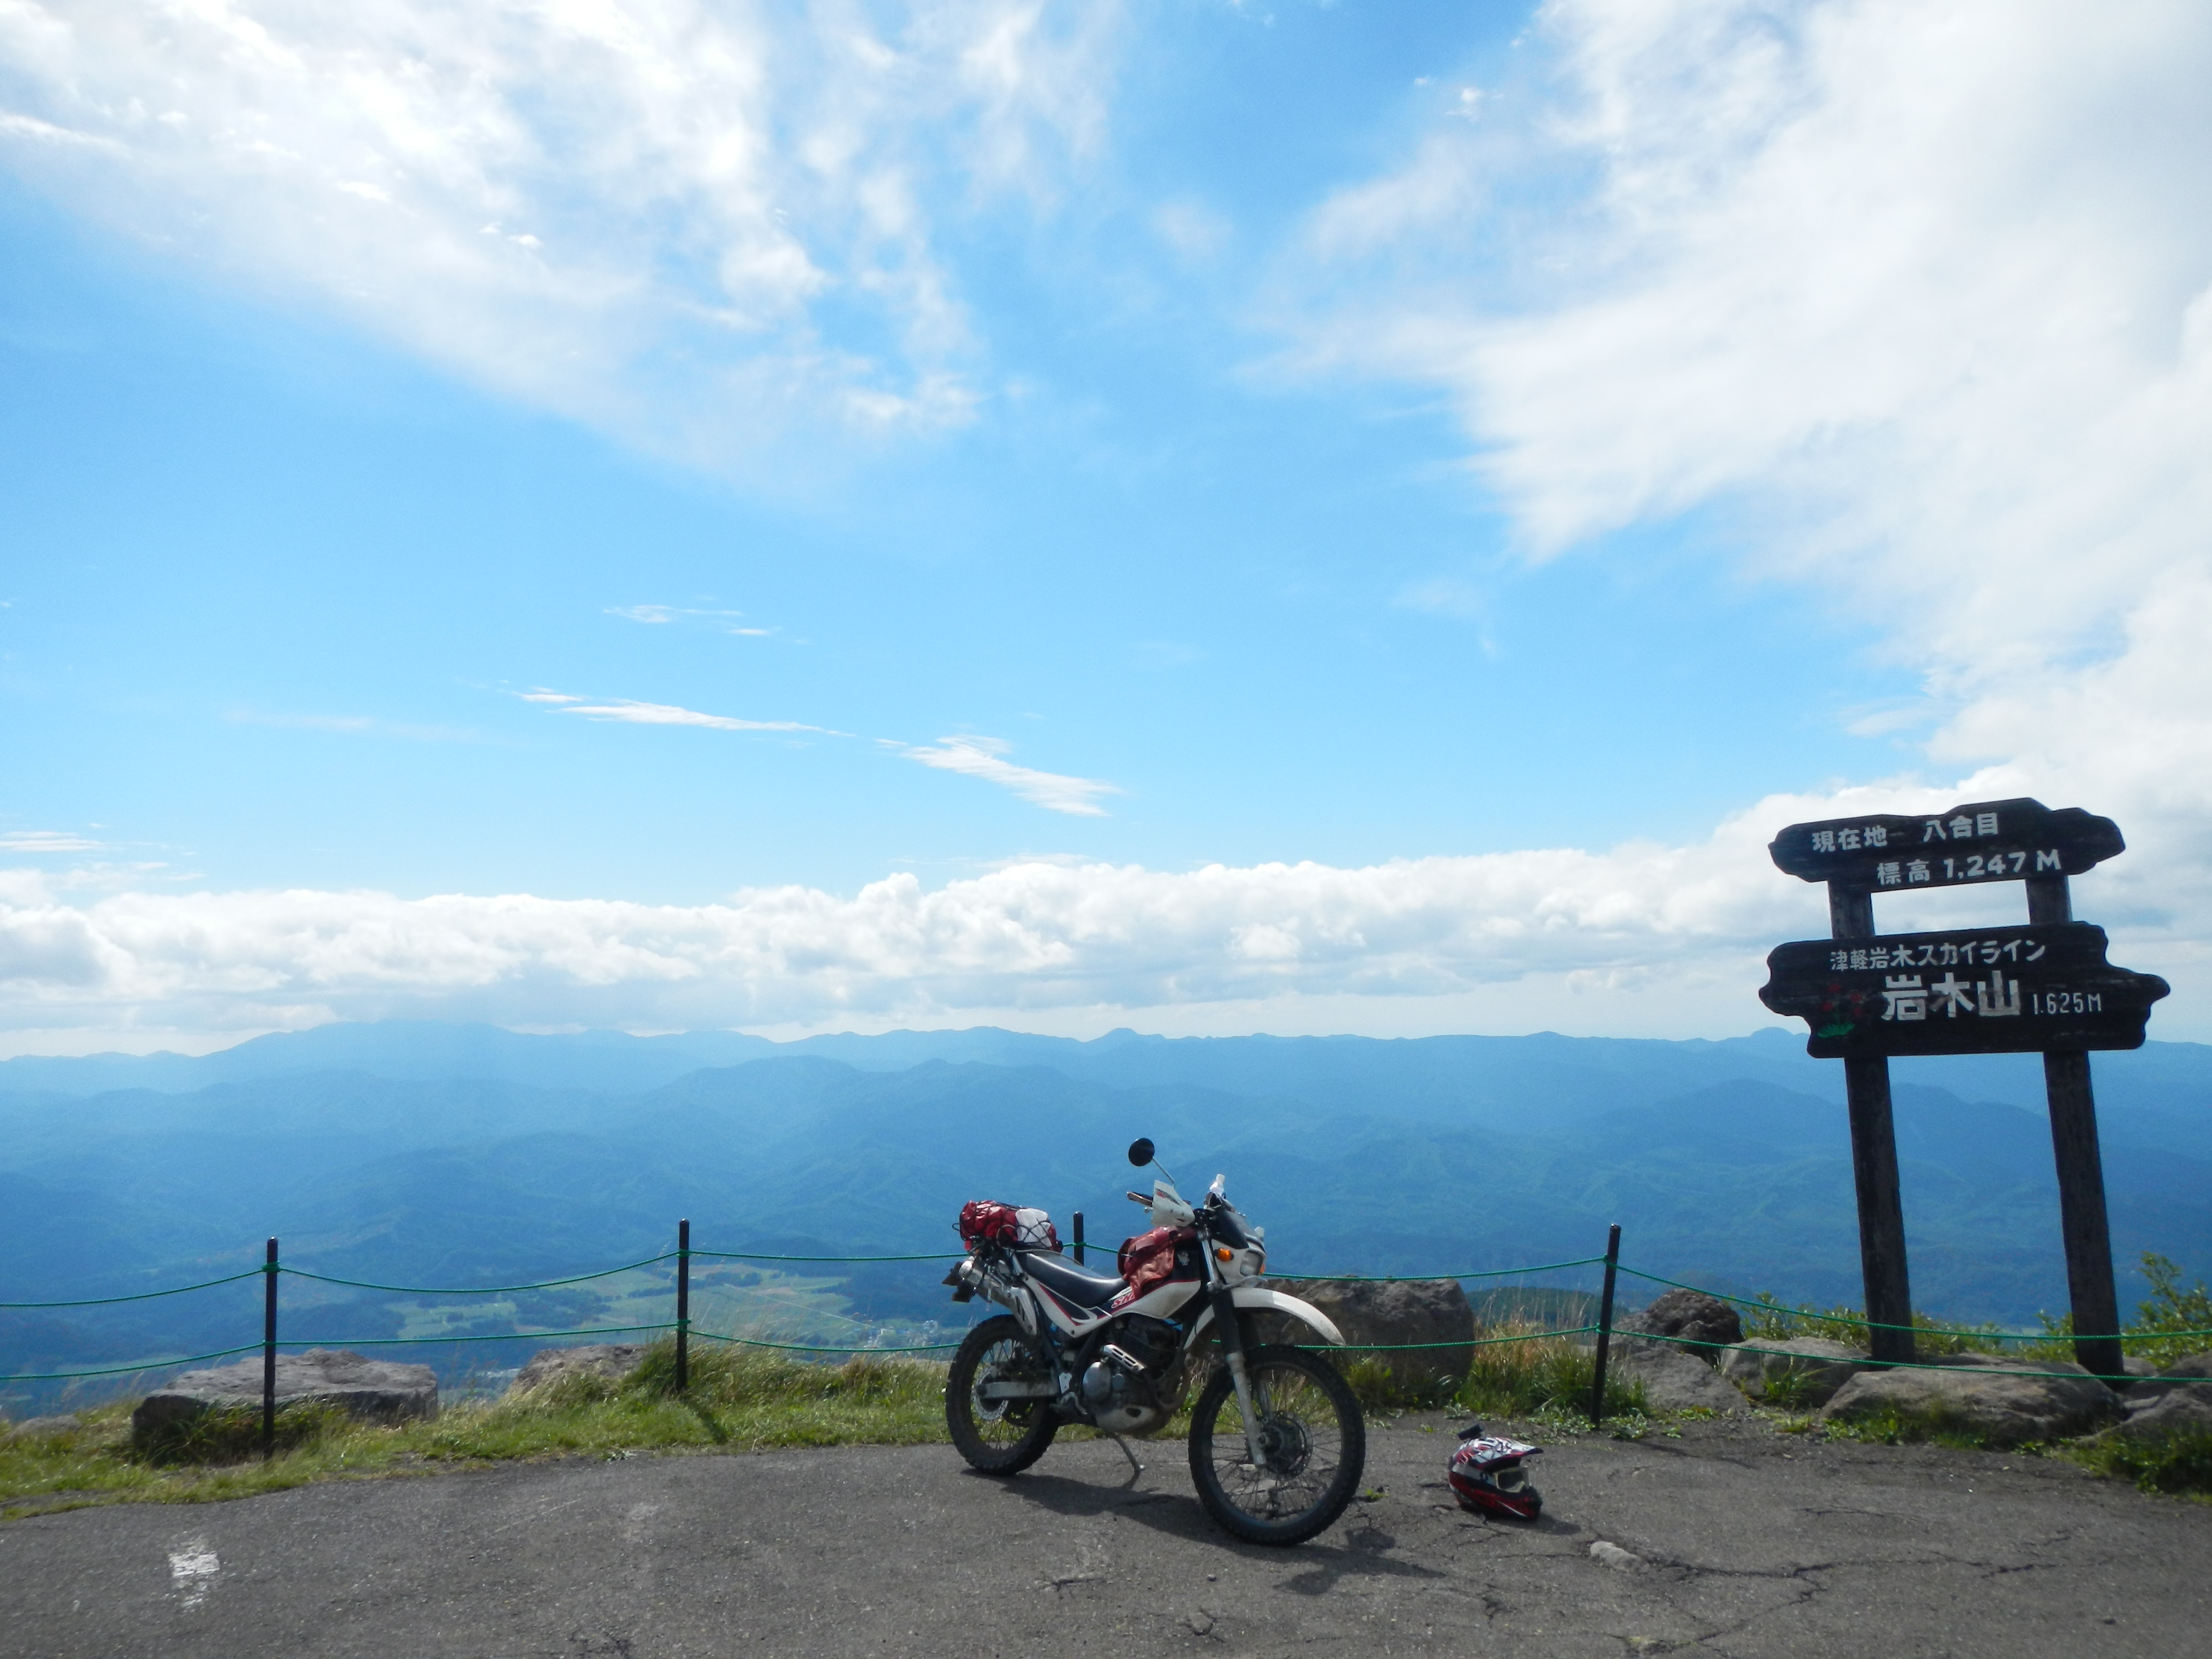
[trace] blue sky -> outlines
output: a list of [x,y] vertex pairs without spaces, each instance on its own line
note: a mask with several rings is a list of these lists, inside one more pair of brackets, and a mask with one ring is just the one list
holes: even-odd
[[[2203,738],[2200,612],[2207,239],[2162,228],[2201,183],[2143,173],[2205,37],[2183,8],[2127,7],[2055,100],[2035,78],[2084,56],[2079,21],[2030,7],[2023,50],[1988,7],[1957,6],[1933,68],[1883,5],[1612,7],[1176,4],[604,9],[590,28],[521,9],[496,27],[240,5],[201,40],[100,5],[0,36],[0,911],[20,967],[9,1047],[192,1046],[317,1018],[398,1012],[633,1027],[1012,1023],[1055,1029],[1608,1030],[1712,1035],[1764,1024],[1749,964],[1819,911],[1759,850],[1787,816],[2031,790],[2118,815],[2159,866],[2105,900],[2178,985],[2176,1032],[2205,1028],[2188,991],[2205,930],[2203,799],[2169,776]],[[2076,127],[2102,135],[2070,182],[2037,171]],[[2108,738],[2115,708],[2155,734],[2132,759]],[[1874,118],[1923,92],[1926,131]]]

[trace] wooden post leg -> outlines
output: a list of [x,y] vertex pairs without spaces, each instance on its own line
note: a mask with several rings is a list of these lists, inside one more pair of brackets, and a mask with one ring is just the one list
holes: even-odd
[[1848,1058],[1844,1060],[1859,1223],[1863,1273],[1871,1358],[1888,1363],[1910,1363],[1915,1357],[1907,1261],[1887,1062],[1885,1057]]
[[2124,1376],[2116,1289],[2088,1054],[2080,1051],[2046,1052],[2044,1058],[2077,1361],[2091,1372],[2111,1378]]

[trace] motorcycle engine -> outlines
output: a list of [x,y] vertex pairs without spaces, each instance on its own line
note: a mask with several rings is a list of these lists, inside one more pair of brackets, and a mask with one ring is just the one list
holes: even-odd
[[1081,1395],[1097,1427],[1119,1434],[1141,1434],[1157,1427],[1172,1412],[1172,1405],[1163,1401],[1158,1386],[1179,1355],[1181,1338],[1175,1328],[1164,1321],[1132,1314],[1116,1323],[1113,1339],[1086,1369],[1081,1381]]

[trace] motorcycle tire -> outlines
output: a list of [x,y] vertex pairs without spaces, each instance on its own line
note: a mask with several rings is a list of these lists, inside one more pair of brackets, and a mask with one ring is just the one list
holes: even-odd
[[976,1397],[977,1388],[994,1375],[1046,1376],[1012,1316],[1001,1315],[982,1322],[969,1331],[951,1361],[945,1396],[947,1423],[953,1443],[969,1464],[981,1473],[1010,1476],[1032,1465],[1051,1444],[1060,1425],[1051,1400],[984,1401]]
[[1268,1468],[1254,1468],[1231,1376],[1225,1365],[1217,1369],[1194,1409],[1188,1443],[1192,1473],[1201,1502],[1217,1523],[1241,1540],[1261,1544],[1289,1547],[1317,1535],[1339,1518],[1358,1490],[1364,1460],[1364,1424],[1359,1404],[1340,1374],[1325,1360],[1309,1351],[1285,1346],[1261,1346],[1246,1350],[1246,1368]]

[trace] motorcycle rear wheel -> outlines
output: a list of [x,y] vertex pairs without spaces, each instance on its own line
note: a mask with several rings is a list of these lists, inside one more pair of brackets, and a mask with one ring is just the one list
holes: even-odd
[[1262,1346],[1246,1350],[1246,1369],[1267,1468],[1254,1467],[1231,1376],[1224,1364],[1217,1370],[1194,1407],[1188,1444],[1193,1478],[1206,1510],[1224,1529],[1249,1542],[1280,1546],[1296,1545],[1321,1533],[1338,1519],[1355,1493],[1364,1468],[1364,1425],[1358,1401],[1337,1370],[1312,1352],[1286,1346]]
[[986,1474],[1011,1475],[1028,1468],[1041,1457],[1056,1436],[1059,1423],[1050,1400],[984,1401],[977,1396],[981,1384],[995,1377],[1044,1380],[1047,1376],[1012,1316],[1001,1315],[982,1322],[969,1331],[951,1361],[945,1398],[948,1427],[955,1446],[970,1466]]

